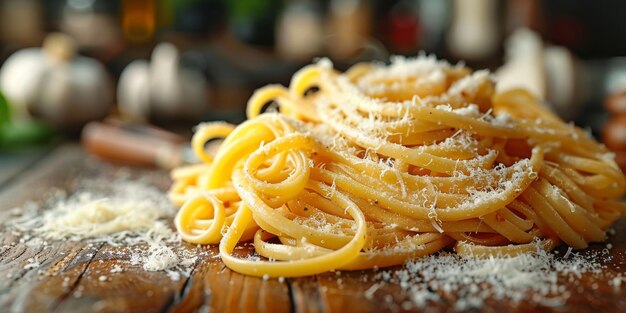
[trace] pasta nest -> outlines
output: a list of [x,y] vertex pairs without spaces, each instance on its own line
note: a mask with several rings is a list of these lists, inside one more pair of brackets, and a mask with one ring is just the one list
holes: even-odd
[[[446,248],[467,256],[515,255],[543,249],[550,250],[562,242],[577,249],[605,239],[607,229],[626,212],[626,206],[617,200],[624,194],[625,179],[614,160],[614,155],[583,130],[563,121],[547,109],[526,90],[513,90],[495,95],[495,79],[486,71],[473,72],[461,65],[451,65],[434,57],[421,55],[415,58],[393,58],[390,65],[371,63],[358,64],[340,74],[327,59],[303,68],[294,75],[288,87],[269,85],[256,91],[247,104],[247,121],[237,126],[220,122],[199,124],[192,139],[192,146],[201,163],[175,169],[172,173],[173,182],[169,195],[173,202],[182,206],[174,222],[183,240],[197,244],[219,244],[220,256],[229,268],[249,276],[290,277],[311,275],[334,270],[355,270],[393,266]],[[232,254],[239,242],[251,242],[257,256],[243,258]],[[206,149],[215,140],[222,141],[216,149]],[[263,112],[268,106],[278,112]]]

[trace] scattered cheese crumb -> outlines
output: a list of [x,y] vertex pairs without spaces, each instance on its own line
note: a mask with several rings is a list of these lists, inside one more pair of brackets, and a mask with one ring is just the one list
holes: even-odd
[[572,247],[568,247],[568,248],[564,256],[563,255],[563,259],[564,257],[565,259],[569,257],[572,252]]
[[[585,274],[589,276],[598,275],[594,283],[597,289],[602,279],[602,266],[594,261],[595,256],[584,257],[570,251],[566,253],[567,257],[559,257],[554,254],[540,250],[533,254],[525,254],[514,257],[493,257],[486,259],[466,258],[450,253],[441,253],[429,256],[406,263],[403,268],[378,272],[373,279],[377,282],[364,292],[365,298],[372,299],[377,289],[388,284],[399,286],[403,291],[404,295],[410,299],[414,307],[423,308],[430,301],[440,300],[440,294],[453,293],[457,299],[454,308],[461,311],[480,308],[487,299],[508,299],[515,305],[530,296],[533,302],[548,306],[558,305],[567,300],[571,293],[562,282],[575,282]],[[621,275],[609,281],[612,286],[620,286],[622,279]]]
[[613,278],[610,282],[610,284],[617,288],[619,288],[624,280],[624,276],[623,278],[620,274],[619,276]]
[[38,268],[41,266],[41,263],[34,258],[30,258],[26,261],[29,262],[23,266],[23,269],[28,270]]
[[365,298],[369,300],[373,299],[373,296],[378,289],[383,285],[381,284],[376,283],[366,290],[364,294]]
[[512,119],[511,115],[508,113],[504,112],[495,116],[496,117],[492,119],[491,123],[496,126],[507,126],[511,123]]
[[168,277],[173,281],[179,281],[181,276],[180,272],[168,270],[167,273]]
[[169,269],[179,264],[180,258],[176,255],[172,249],[166,246],[155,246],[150,248],[149,254],[145,259],[143,263],[143,269],[147,271],[159,271]]
[[120,265],[116,264],[111,268],[112,269],[108,272],[113,273],[118,273],[123,271],[123,269]]

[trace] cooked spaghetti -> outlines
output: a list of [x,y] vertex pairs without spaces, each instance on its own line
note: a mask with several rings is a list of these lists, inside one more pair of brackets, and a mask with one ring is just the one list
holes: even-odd
[[[606,238],[606,230],[626,212],[626,206],[618,201],[625,191],[625,178],[616,165],[613,154],[582,130],[559,119],[523,89],[494,95],[494,81],[487,71],[471,72],[463,66],[454,66],[433,57],[422,56],[412,59],[396,58],[387,66],[380,64],[357,64],[344,73],[334,70],[329,62],[324,60],[304,68],[294,75],[288,88],[274,84],[257,90],[247,104],[247,121],[238,126],[222,123],[199,124],[191,144],[202,163],[176,169],[171,173],[174,183],[170,191],[172,201],[182,206],[174,222],[183,240],[198,244],[219,244],[220,257],[231,270],[250,275],[270,277],[297,277],[337,270],[369,269],[395,265],[451,247],[459,254],[477,257],[492,255],[512,255],[544,249],[552,249],[561,242],[578,249]],[[250,240],[260,258],[240,258],[232,254],[236,244]],[[214,155],[204,148],[208,141],[225,138]],[[280,113],[261,113],[271,103],[275,104]]]

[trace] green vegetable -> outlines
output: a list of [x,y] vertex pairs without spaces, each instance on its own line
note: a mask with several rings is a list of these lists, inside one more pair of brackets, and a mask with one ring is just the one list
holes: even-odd
[[22,147],[39,144],[43,144],[49,142],[53,138],[53,133],[51,129],[42,123],[34,120],[28,120],[30,121],[25,121],[13,123],[4,126],[0,138],[0,148],[15,149]]
[[0,92],[0,149],[4,150],[8,149],[9,150],[36,144],[41,144],[49,142],[53,136],[52,130],[41,122],[35,120],[15,121],[11,121],[11,111],[10,106],[5,96]]
[[10,121],[10,108],[8,102],[2,93],[0,91],[0,128],[9,123]]

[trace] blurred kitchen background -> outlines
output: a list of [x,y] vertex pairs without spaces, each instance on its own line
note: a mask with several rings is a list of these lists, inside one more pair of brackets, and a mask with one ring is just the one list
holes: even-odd
[[246,101],[255,89],[269,83],[287,83],[296,70],[320,57],[329,57],[338,68],[344,69],[359,61],[388,61],[390,55],[414,56],[420,53],[434,54],[452,62],[462,60],[474,69],[489,68],[503,81],[501,88],[527,87],[564,118],[585,127],[615,150],[626,152],[626,74],[626,1],[515,0],[281,0],[0,0],[0,152],[67,138],[78,138],[83,126],[90,121],[107,119],[109,125],[132,127],[155,125],[187,135],[197,122],[213,120],[243,121]]

